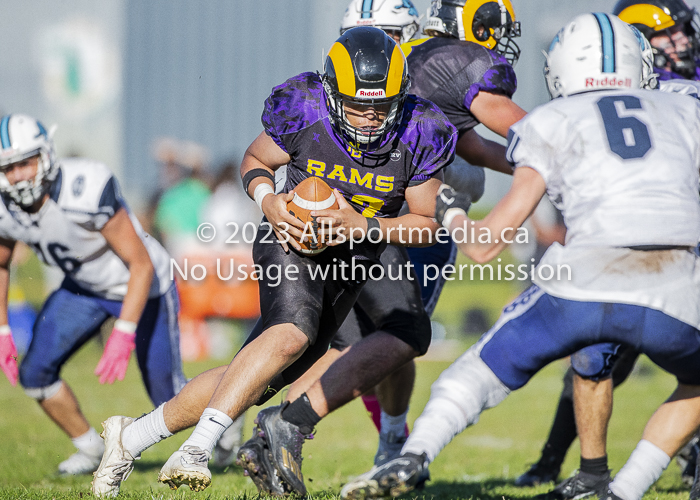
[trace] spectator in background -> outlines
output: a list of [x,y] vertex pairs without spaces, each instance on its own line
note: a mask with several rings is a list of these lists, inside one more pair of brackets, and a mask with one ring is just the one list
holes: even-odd
[[[246,245],[252,249],[252,243],[246,244],[246,238],[249,242],[254,235],[254,231],[246,230],[244,226],[250,222],[255,231],[263,215],[256,205],[250,203],[248,198],[244,192],[240,180],[240,167],[236,161],[229,160],[220,167],[212,186],[212,194],[201,210],[201,220],[212,224],[216,230],[217,238],[211,243],[219,250],[231,250],[234,244],[236,249]],[[226,240],[239,242],[226,244]]]
[[174,258],[179,259],[196,238],[196,232],[200,222],[200,214],[211,193],[204,176],[204,169],[208,159],[208,153],[204,147],[194,142],[171,143],[169,139],[159,142],[156,146],[157,159],[163,164],[164,180],[169,187],[165,189],[157,203],[153,223],[157,233],[165,247]]

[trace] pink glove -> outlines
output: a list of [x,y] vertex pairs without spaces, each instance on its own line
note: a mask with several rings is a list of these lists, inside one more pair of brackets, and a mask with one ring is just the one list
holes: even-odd
[[122,381],[126,373],[131,352],[135,349],[136,323],[119,320],[118,319],[106,344],[104,352],[98,364],[94,373],[100,376],[99,382],[102,384],[107,383],[111,384],[116,380]]
[[0,367],[7,377],[12,385],[15,386],[18,380],[18,371],[17,360],[18,354],[8,325],[0,326]]

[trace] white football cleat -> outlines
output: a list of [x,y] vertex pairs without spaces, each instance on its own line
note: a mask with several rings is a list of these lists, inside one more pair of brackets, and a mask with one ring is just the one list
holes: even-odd
[[92,481],[92,492],[95,497],[112,498],[118,495],[121,483],[127,479],[133,469],[133,462],[135,458],[123,447],[121,439],[123,429],[132,423],[134,419],[123,416],[112,416],[102,423],[104,429],[101,435],[105,443],[105,451],[101,461]]
[[78,451],[62,462],[58,466],[58,472],[62,475],[76,475],[91,474],[96,471],[100,463],[102,455],[92,455],[82,451]]
[[210,485],[211,481],[211,474],[208,468],[208,462],[211,457],[210,453],[195,446],[185,446],[182,450],[178,450],[173,453],[161,470],[159,474],[158,481],[166,484],[172,489],[176,489],[182,485],[188,485],[192,491],[202,491]]

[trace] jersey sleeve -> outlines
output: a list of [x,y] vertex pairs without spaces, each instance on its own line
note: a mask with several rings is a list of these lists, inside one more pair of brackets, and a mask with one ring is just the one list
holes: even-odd
[[411,172],[409,176],[409,187],[421,184],[432,178],[435,174],[454,160],[457,139],[458,135],[456,129],[442,112],[430,101],[419,99],[413,113],[415,124],[415,136],[416,140]]
[[517,86],[517,79],[514,71],[512,67],[503,57],[498,54],[488,51],[493,61],[493,65],[484,72],[483,75],[470,85],[465,95],[463,103],[466,108],[470,109],[474,98],[482,91],[499,94],[512,97],[516,90]]
[[320,105],[321,101],[322,89],[319,77],[313,73],[303,73],[274,88],[270,96],[266,99],[261,119],[265,132],[283,150],[292,157],[297,147],[294,141],[298,132],[319,120],[324,116]]
[[89,231],[101,231],[109,220],[125,205],[118,182],[106,165],[86,159],[62,159],[60,174],[56,181],[61,184],[53,195],[60,208],[70,214],[71,219],[77,224]]
[[103,229],[106,224],[117,212],[124,204],[118,182],[113,175],[107,182],[100,197],[96,214],[92,221],[93,228],[98,231]]
[[566,118],[555,111],[540,109],[529,114],[511,127],[508,134],[508,143],[506,153],[506,158],[514,168],[527,166],[534,169],[542,176],[548,188],[557,184],[560,177],[561,170],[560,163],[557,159],[565,146],[566,136]]
[[12,216],[5,205],[5,200],[0,196],[0,238],[12,241],[16,241],[17,239],[13,230],[15,224],[14,223]]

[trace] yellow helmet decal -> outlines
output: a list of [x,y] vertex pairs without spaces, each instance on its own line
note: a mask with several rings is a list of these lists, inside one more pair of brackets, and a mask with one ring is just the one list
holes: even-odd
[[462,22],[465,40],[473,42],[486,47],[490,49],[496,47],[496,42],[491,35],[486,41],[477,40],[474,35],[472,27],[473,21],[477,10],[483,5],[494,0],[467,0],[463,8],[462,17]]
[[342,94],[352,96],[356,96],[356,88],[355,75],[351,58],[346,48],[340,42],[335,42],[328,55],[333,63],[333,67],[335,72],[338,85],[338,91]]
[[401,45],[401,48],[405,56],[408,57],[411,52],[412,52],[413,48],[425,42],[431,38],[424,38],[422,39],[412,40]]
[[[489,28],[489,38],[484,41],[477,40],[474,35],[472,24],[477,11],[480,7],[486,4],[498,0],[466,0],[462,13],[462,23],[464,32],[465,40],[476,43],[491,49],[495,48],[498,42],[493,36],[493,29]],[[501,0],[510,16],[512,22],[516,21],[515,13],[510,0]]]
[[515,13],[510,0],[502,0],[505,6],[507,11],[511,17],[511,21],[515,23],[516,19]]
[[640,24],[659,31],[672,27],[675,23],[671,16],[665,12],[662,8],[653,5],[640,3],[632,5],[621,11],[618,17],[622,20],[629,24]]
[[405,67],[405,59],[402,51],[398,44],[395,46],[391,56],[388,74],[387,76],[386,95],[388,97],[394,96],[400,93]]

